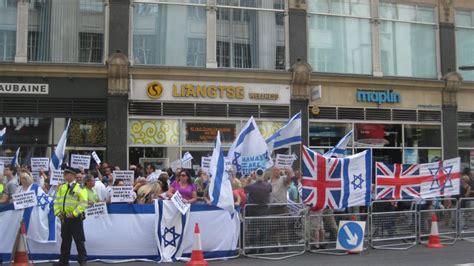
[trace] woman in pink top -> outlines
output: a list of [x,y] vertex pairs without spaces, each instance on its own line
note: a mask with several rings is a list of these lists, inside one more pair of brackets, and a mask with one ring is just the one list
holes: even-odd
[[197,191],[196,187],[192,182],[190,177],[187,171],[185,170],[181,170],[178,175],[178,179],[173,182],[170,187],[168,191],[168,196],[170,199],[172,195],[177,191],[179,191],[182,197],[184,202],[189,203],[193,203],[197,201]]

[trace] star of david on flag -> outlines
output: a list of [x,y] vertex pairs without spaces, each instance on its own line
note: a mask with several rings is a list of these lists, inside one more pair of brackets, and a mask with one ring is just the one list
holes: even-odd
[[177,241],[180,237],[181,235],[176,233],[176,229],[174,225],[173,227],[169,228],[165,227],[164,232],[163,238],[164,246],[165,248],[170,245],[174,247],[178,246],[177,245]]
[[460,167],[461,164],[460,157],[451,159],[432,163],[420,164],[420,175],[424,176],[421,185],[420,197],[424,198],[430,198],[444,196],[450,196],[459,195],[460,191],[460,180],[461,176]]

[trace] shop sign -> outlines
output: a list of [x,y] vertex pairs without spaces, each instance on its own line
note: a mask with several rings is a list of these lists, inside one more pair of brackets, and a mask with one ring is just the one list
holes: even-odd
[[216,140],[217,132],[220,131],[222,142],[227,143],[231,143],[235,139],[236,135],[236,124],[224,123],[218,123],[220,124],[212,123],[192,123],[186,122],[186,143],[212,143]]
[[0,83],[0,94],[49,94],[49,84],[24,83]]
[[376,103],[379,105],[386,103],[400,103],[401,101],[401,94],[392,90],[368,90],[358,89],[356,94],[357,98],[357,102],[371,102]]
[[181,100],[197,102],[237,102],[242,103],[246,101],[256,103],[266,103],[289,104],[290,96],[290,88],[288,85],[268,84],[246,83],[220,82],[198,81],[171,81],[165,80],[161,81],[149,80],[134,80],[130,95],[132,100],[153,100],[172,101]]

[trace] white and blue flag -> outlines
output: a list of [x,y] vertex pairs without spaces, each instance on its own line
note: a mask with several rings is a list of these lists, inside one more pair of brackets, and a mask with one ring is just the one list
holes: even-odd
[[155,229],[155,236],[160,254],[160,262],[170,262],[175,261],[182,256],[183,250],[182,245],[190,212],[188,208],[187,213],[183,215],[175,206],[171,200],[155,200],[155,210],[156,216]]
[[67,141],[67,137],[71,119],[69,119],[66,127],[53,154],[50,161],[50,169],[53,170],[60,170],[64,157],[65,150]]
[[273,134],[273,135],[266,139],[267,146],[270,152],[274,150],[291,146],[297,144],[301,144],[302,140],[301,133],[301,111],[295,115],[282,127]]
[[234,201],[233,196],[232,185],[227,171],[226,170],[224,155],[222,151],[221,144],[220,133],[218,130],[215,146],[212,155],[210,165],[210,171],[211,177],[209,188],[209,193],[211,204],[220,208],[224,209],[228,211],[232,214],[234,211]]
[[372,170],[372,150],[369,149],[351,156],[339,159],[342,163],[341,167],[342,191],[340,208],[345,208],[355,206],[369,206],[371,200]]
[[267,169],[274,165],[270,157],[270,153],[265,140],[259,130],[253,117],[251,117],[241,131],[229,150],[227,158],[228,157],[233,166],[235,166],[237,172],[246,175],[259,168],[263,169]]
[[23,216],[23,220],[25,224],[27,232],[27,238],[35,241],[41,243],[45,243],[56,242],[56,216],[54,215],[53,204],[53,199],[47,194],[34,182],[29,189],[35,192],[38,204],[37,206],[28,208],[24,210]]
[[18,147],[16,152],[15,153],[14,157],[12,158],[11,165],[15,167],[18,166],[20,166],[19,161],[19,159],[20,147]]
[[341,158],[339,157],[344,157],[347,144],[348,144],[351,139],[353,130],[352,132],[352,130],[346,134],[336,145],[323,155],[325,157],[331,158],[332,157]]
[[1,130],[0,131],[0,145],[2,145],[6,135],[6,127]]

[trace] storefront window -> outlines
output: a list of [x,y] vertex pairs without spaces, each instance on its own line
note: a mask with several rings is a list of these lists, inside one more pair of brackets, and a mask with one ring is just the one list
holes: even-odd
[[[351,125],[349,124],[320,123],[311,123],[309,127],[309,146],[322,146],[331,147],[337,144],[341,138],[345,136],[351,129]],[[352,141],[348,142],[348,147],[352,146]]]
[[283,126],[284,126],[285,122],[281,122],[263,121],[256,121],[257,125],[264,139],[265,138],[266,139],[271,136],[278,130]]
[[474,147],[474,129],[471,128],[471,126],[458,126],[458,147]]
[[434,162],[441,159],[442,158],[441,151],[440,149],[404,149],[404,159],[403,163],[409,164],[424,163]]
[[353,1],[345,0],[340,1],[318,0],[318,1],[308,1],[309,9],[308,29],[309,43],[309,62],[315,71],[320,72],[346,73],[353,74],[371,74],[372,70],[372,47],[370,13],[370,0]]
[[68,145],[73,146],[94,146],[98,145],[105,146],[106,144],[106,125],[105,121],[91,120],[87,120],[83,119],[79,120],[73,119],[71,122],[70,128],[68,136]]
[[474,170],[474,149],[462,149],[460,150],[459,151],[459,155],[461,159],[461,172],[464,168],[468,168],[471,169],[471,174]]
[[232,143],[236,137],[236,123],[212,123],[190,122],[185,122],[185,142],[188,144],[211,144],[215,142],[217,135],[217,133],[219,130],[222,143]]
[[380,2],[379,11],[381,19],[380,30],[381,64],[384,75],[391,76],[421,77],[426,78],[432,78],[436,77],[436,24],[434,13],[434,8],[414,5],[392,3],[393,1],[384,0]]
[[401,147],[402,139],[402,126],[399,124],[355,124],[354,141],[355,146],[358,147],[364,146],[369,147]]
[[206,59],[206,6],[185,6],[191,1],[179,1],[181,5],[161,4],[154,4],[137,3],[134,8],[133,21],[133,56],[135,64],[150,65],[187,66],[205,67]]
[[51,118],[29,117],[0,117],[0,128],[6,127],[7,133],[3,145],[47,145],[51,143]]
[[405,125],[405,147],[441,147],[441,127],[434,125]]
[[[474,61],[474,23],[473,16],[474,12],[470,11],[461,11],[457,10],[455,20],[456,28],[455,32],[456,42],[456,50],[457,58],[456,62],[458,67],[468,65],[472,65]],[[460,71],[464,80],[474,81],[474,71]]]

